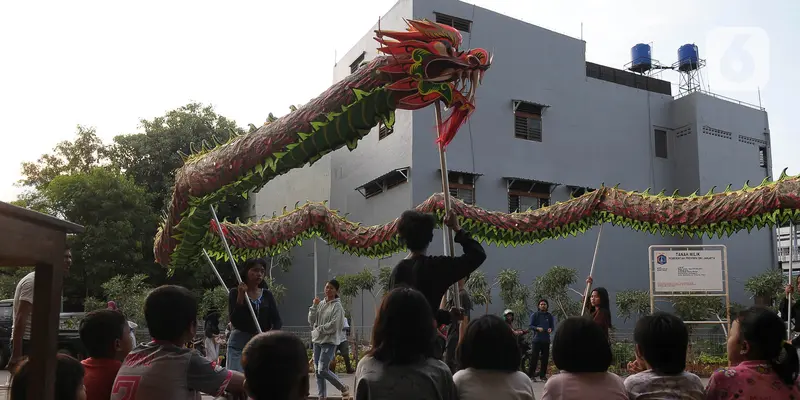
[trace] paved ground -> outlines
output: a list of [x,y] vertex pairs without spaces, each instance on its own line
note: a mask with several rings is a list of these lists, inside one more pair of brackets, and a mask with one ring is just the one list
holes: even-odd
[[[537,399],[541,399],[543,394],[544,387],[544,383],[540,382],[535,382],[534,385],[535,394]],[[339,399],[340,393],[328,382],[328,396],[330,400]],[[352,388],[354,385],[354,375],[343,374],[338,376],[342,379],[344,383]],[[311,384],[311,399],[317,399],[317,392],[316,381],[313,375],[310,376]],[[0,373],[0,385],[4,386],[4,385],[8,378],[8,372],[3,369]],[[0,388],[0,400],[7,400],[6,390]],[[203,400],[213,400],[214,398],[210,396],[203,396]],[[705,386],[709,380],[705,378],[701,378]]]

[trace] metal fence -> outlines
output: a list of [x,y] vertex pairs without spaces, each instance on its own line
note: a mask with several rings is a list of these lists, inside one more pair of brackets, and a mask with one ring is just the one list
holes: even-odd
[[[706,330],[698,330],[690,333],[689,355],[695,357],[720,358],[726,357],[726,338],[724,334]],[[635,357],[635,346],[633,342],[633,330],[614,330],[610,334],[615,365],[632,361]],[[351,343],[358,343],[362,346],[368,346],[371,338],[372,326],[351,327],[351,334],[350,339]],[[306,326],[286,326],[282,328],[297,335],[310,346],[311,338],[310,328]]]

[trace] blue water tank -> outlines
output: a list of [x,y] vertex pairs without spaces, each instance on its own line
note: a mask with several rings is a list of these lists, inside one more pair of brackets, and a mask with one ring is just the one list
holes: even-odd
[[678,51],[679,69],[681,71],[688,71],[698,69],[700,60],[698,47],[694,44],[686,44],[679,47]]
[[631,52],[631,61],[632,59],[630,70],[634,72],[638,72],[641,73],[650,70],[652,66],[651,47],[647,44],[643,44],[639,43],[632,47]]

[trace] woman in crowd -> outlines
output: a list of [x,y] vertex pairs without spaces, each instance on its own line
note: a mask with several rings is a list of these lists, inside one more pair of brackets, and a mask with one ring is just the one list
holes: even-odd
[[410,288],[402,287],[391,290],[384,298],[373,326],[372,348],[358,364],[356,370],[356,400],[453,400],[458,398],[452,375],[447,365],[435,357],[435,347],[436,329],[432,308],[422,293]]
[[[82,364],[74,358],[64,354],[58,354],[55,375],[55,388],[54,400],[86,400],[86,393],[84,385],[84,377],[85,373]],[[26,360],[17,368],[13,375],[12,386],[10,400],[28,400],[28,389],[31,378],[31,372],[30,363]]]
[[602,326],[588,319],[579,317],[571,317],[560,323],[555,331],[552,350],[554,363],[561,372],[549,378],[544,388],[543,400],[580,400],[591,399],[614,400],[628,400],[628,396],[621,377],[607,371],[612,362],[612,354],[610,344]]
[[[598,287],[592,291],[586,306],[593,321],[599,325],[603,330],[607,338],[609,337],[609,331],[612,327],[611,319],[609,293],[604,287]],[[587,284],[592,284],[593,279],[591,276],[586,279]]]
[[459,364],[463,368],[453,376],[460,400],[536,400],[531,379],[524,373],[519,371],[521,356],[516,336],[506,322],[494,315],[485,315],[469,323],[457,353]]
[[319,398],[323,400],[327,398],[327,385],[326,381],[330,381],[342,394],[343,399],[350,399],[349,387],[344,384],[330,368],[330,364],[335,356],[337,347],[341,342],[341,338],[343,334],[345,314],[338,295],[339,283],[335,279],[326,283],[324,290],[325,299],[314,298],[312,306],[309,308],[308,321],[312,326],[313,357]]
[[797,353],[793,347],[785,341],[786,329],[784,323],[778,315],[769,309],[761,307],[752,307],[741,312],[733,323],[728,337],[727,350],[730,367],[715,372],[710,379],[707,388],[707,400],[747,399],[800,399],[800,389],[797,382],[800,366]]
[[232,329],[227,345],[226,365],[228,369],[242,373],[241,360],[242,350],[249,340],[258,333],[258,328],[254,322],[247,303],[249,302],[255,313],[262,331],[278,330],[282,327],[282,323],[273,294],[269,291],[264,281],[267,265],[265,259],[251,259],[245,262],[240,274],[243,280],[239,286],[230,290],[228,306],[229,318]]

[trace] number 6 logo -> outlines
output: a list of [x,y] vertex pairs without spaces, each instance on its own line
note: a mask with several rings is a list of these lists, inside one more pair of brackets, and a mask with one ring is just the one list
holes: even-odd
[[115,397],[115,400],[135,400],[138,388],[141,378],[140,376],[118,376],[115,381],[112,392],[112,395],[121,395],[121,397]]

